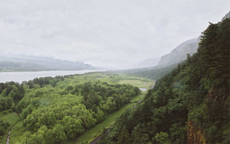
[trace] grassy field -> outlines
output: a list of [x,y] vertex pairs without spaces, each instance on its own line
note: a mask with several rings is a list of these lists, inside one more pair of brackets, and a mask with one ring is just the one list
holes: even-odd
[[127,84],[127,83],[140,88],[146,88],[146,89],[150,88],[153,84],[153,82],[147,81],[142,81],[141,79],[139,80],[122,80],[117,83],[122,84]]
[[62,85],[66,83],[67,84],[73,85],[78,83],[82,83],[90,81],[98,81],[98,80],[109,83],[127,84],[132,84],[130,85],[136,86],[140,88],[145,88],[147,89],[151,87],[154,83],[154,81],[149,79],[133,76],[129,76],[125,74],[120,74],[96,73],[87,73],[89,74],[79,75],[73,76],[73,80],[72,78],[70,78],[59,84],[57,85]]
[[1,120],[2,120],[9,123],[10,125],[5,133],[0,139],[0,144],[5,143],[6,143],[7,135],[8,137],[8,132],[15,123],[19,121],[19,118],[16,113],[8,111],[2,111],[4,112],[0,112],[0,116]]
[[10,144],[13,144],[17,142],[22,135],[23,133],[27,131],[26,127],[23,126],[23,121],[19,121],[14,127],[11,131],[10,142]]
[[136,104],[132,102],[141,99],[143,99],[146,93],[147,92],[142,92],[141,94],[131,100],[131,102],[123,107],[119,110],[113,113],[108,115],[104,121],[87,130],[81,135],[76,139],[75,140],[66,142],[68,144],[76,144],[78,142],[88,142],[88,143],[92,141],[98,136],[101,134],[104,128],[107,128],[113,124],[116,119],[116,118],[120,117],[123,112],[129,108],[133,107]]

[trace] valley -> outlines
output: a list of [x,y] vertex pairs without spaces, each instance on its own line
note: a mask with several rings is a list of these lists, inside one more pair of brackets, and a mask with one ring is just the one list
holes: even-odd
[[165,1],[135,0],[82,0],[74,1],[52,0],[16,1],[2,0],[0,6],[0,144],[230,144],[230,13],[229,9],[230,1],[226,0],[219,1],[215,0],[202,1],[186,0]]
[[[15,103],[9,104],[10,108],[6,104],[4,108],[4,99],[0,99],[0,101],[3,105],[1,115],[2,120],[9,122],[9,126],[4,131],[4,135],[1,136],[0,143],[5,142],[8,134],[7,131],[11,130],[10,139],[9,143],[24,143],[25,141],[40,140],[36,136],[41,132],[41,128],[45,133],[54,129],[49,130],[49,128],[56,126],[62,126],[62,117],[69,118],[70,121],[72,116],[69,107],[72,109],[78,105],[82,107],[79,110],[85,113],[84,115],[88,117],[87,119],[80,118],[79,122],[83,124],[82,129],[74,135],[69,135],[63,131],[65,138],[61,140],[62,142],[66,141],[66,143],[89,142],[102,133],[103,129],[107,128],[113,124],[116,118],[118,118],[125,110],[138,104],[140,99],[144,99],[146,92],[138,90],[139,88],[148,89],[155,83],[152,80],[133,76],[128,76],[124,74],[103,73],[95,72],[96,73],[91,73],[80,75],[59,76],[52,78],[37,78],[32,81],[22,84],[25,95],[22,99]],[[103,94],[96,90],[102,86],[105,91],[107,86],[118,87],[122,86],[123,96],[123,100],[115,95],[108,94],[102,99]],[[82,91],[86,91],[87,87],[96,88],[88,94]],[[99,98],[97,101],[91,99],[84,99],[92,95]],[[124,89],[126,86],[128,89],[136,87],[132,92]],[[46,122],[40,118],[46,116],[48,118]],[[83,88],[80,89],[74,89],[75,85]],[[57,107],[62,107],[62,110],[56,111]],[[17,115],[14,111],[18,111],[21,120]],[[9,83],[8,88],[14,90],[10,88],[13,83]],[[49,124],[49,116],[53,122]],[[93,103],[98,101],[98,107]],[[56,112],[52,117],[51,111]],[[42,141],[46,141],[46,137],[44,137]],[[112,93],[116,92],[113,90],[108,93]],[[105,97],[107,102],[102,101]],[[67,91],[72,91],[68,95]],[[97,111],[97,115],[95,115],[94,111]],[[43,109],[47,111],[44,113]],[[10,94],[6,93],[6,96]],[[86,112],[88,108],[89,112]]]

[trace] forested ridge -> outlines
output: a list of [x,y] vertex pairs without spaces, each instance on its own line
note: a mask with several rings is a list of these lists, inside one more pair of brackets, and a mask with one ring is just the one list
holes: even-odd
[[230,144],[230,78],[230,19],[228,18],[219,23],[215,24],[210,23],[208,27],[203,33],[197,53],[193,54],[193,56],[187,55],[187,60],[181,63],[173,70],[158,80],[154,88],[148,92],[143,103],[134,109],[127,110],[116,122],[110,129],[108,135],[105,130],[99,143],[102,144],[130,144],[152,143],[157,144],[178,144],[191,143],[202,144],[206,143],[211,144],[217,143],[222,144]]
[[52,58],[35,56],[21,55],[4,55],[0,54],[0,72],[7,72],[32,71],[44,71],[71,70],[91,70],[96,69],[96,68],[90,65],[82,63],[83,62],[74,62],[57,59]]
[[[140,92],[139,88],[133,86],[128,84],[124,84],[108,83],[104,81],[96,80],[86,76],[69,75],[64,77],[63,76],[39,78],[20,84],[12,82],[0,84],[0,100],[1,106],[0,112],[7,113],[13,111],[17,112],[23,122],[24,131],[17,140],[19,144],[25,143],[42,144],[63,143],[67,140],[75,139],[86,130],[91,127],[104,120],[107,115],[116,111],[125,105],[129,103],[131,99],[139,94]],[[8,122],[0,120],[0,135],[4,134],[9,126]],[[111,80],[114,80],[115,75],[110,77]]]

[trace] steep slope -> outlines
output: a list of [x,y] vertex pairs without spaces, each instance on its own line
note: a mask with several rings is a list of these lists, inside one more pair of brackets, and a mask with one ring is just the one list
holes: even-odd
[[199,39],[200,38],[195,38],[197,39],[192,39],[184,42],[171,51],[169,54],[162,56],[160,62],[159,60],[158,66],[167,66],[181,62],[186,59],[186,55],[188,54],[192,55],[193,53],[197,52],[198,45]]
[[144,101],[137,108],[126,111],[116,122],[110,129],[109,134],[104,133],[99,143],[102,144],[115,143],[119,144],[140,143],[169,144],[189,143],[190,144],[202,144],[206,143],[213,144],[213,143],[226,144],[230,143],[230,75],[230,19],[224,19],[221,23],[215,24],[210,24],[208,28],[204,31],[199,44],[198,52],[190,56],[188,55],[186,61],[180,64],[170,73],[166,75],[156,82],[154,89],[148,91]]

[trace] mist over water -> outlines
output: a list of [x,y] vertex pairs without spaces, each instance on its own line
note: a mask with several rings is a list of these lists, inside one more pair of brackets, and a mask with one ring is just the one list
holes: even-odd
[[78,71],[47,71],[31,72],[0,72],[0,82],[8,82],[12,81],[22,83],[20,82],[31,80],[35,78],[46,77],[50,77],[61,76],[75,74],[83,74],[91,72],[101,72],[105,70],[80,70]]

